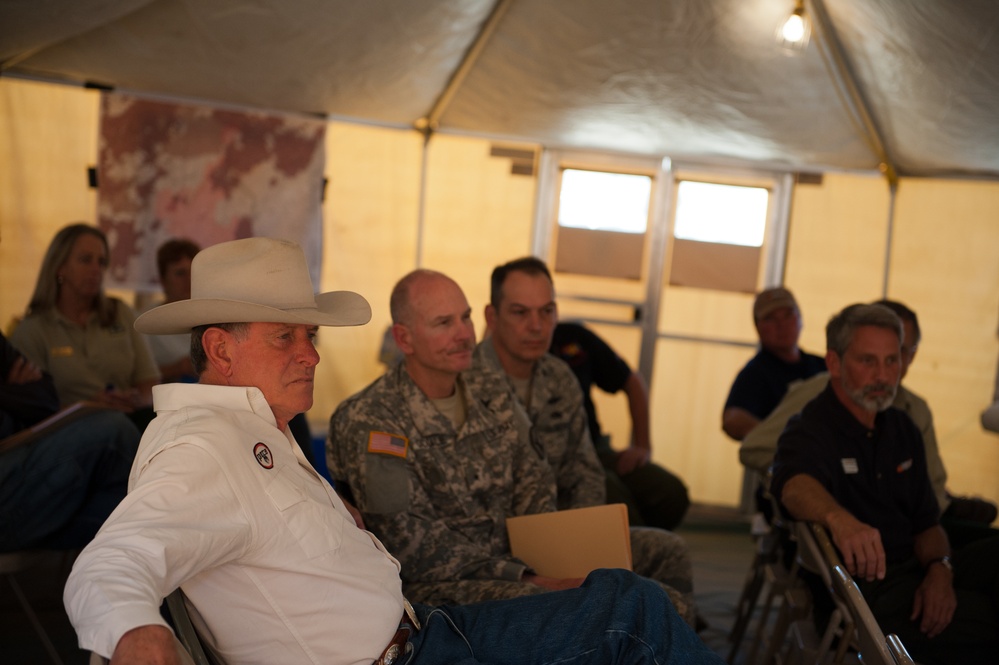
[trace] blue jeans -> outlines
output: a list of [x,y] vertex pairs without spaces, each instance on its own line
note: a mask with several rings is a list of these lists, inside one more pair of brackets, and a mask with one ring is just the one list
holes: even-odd
[[416,607],[423,628],[409,641],[409,655],[398,662],[416,665],[541,665],[680,664],[723,663],[720,657],[709,650],[679,616],[661,588],[654,583],[624,570],[599,570],[590,574],[580,588],[463,606]]
[[32,548],[59,549],[81,548],[89,542],[106,519],[126,494],[128,477],[140,436],[134,424],[122,412],[106,411],[88,415],[36,441],[0,455],[0,551],[14,551]]

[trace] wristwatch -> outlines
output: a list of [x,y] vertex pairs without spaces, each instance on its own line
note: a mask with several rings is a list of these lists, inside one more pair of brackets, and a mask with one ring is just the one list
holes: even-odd
[[926,564],[925,568],[927,569],[934,564],[939,563],[943,565],[946,568],[953,574],[953,567],[950,556],[946,554],[946,556],[935,558],[931,560]]

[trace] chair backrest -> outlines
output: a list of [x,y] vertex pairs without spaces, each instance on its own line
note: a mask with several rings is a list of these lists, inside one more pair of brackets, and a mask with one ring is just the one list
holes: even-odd
[[167,606],[176,631],[177,638],[190,655],[193,661],[193,665],[224,665],[220,658],[211,649],[204,646],[191,620],[186,603],[186,598],[182,590],[179,588],[166,597]]

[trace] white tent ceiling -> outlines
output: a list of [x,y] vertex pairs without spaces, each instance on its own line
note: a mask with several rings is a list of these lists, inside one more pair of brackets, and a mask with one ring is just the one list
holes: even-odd
[[[774,41],[775,26],[794,8],[791,0],[163,0],[0,0],[0,74],[102,84],[129,91],[408,127],[429,116],[436,129],[568,147],[800,170],[877,169],[883,161],[901,175],[995,177],[999,174],[999,5],[995,0],[805,0],[808,13],[817,20],[811,46],[800,56],[784,56]],[[464,61],[468,72],[454,78]]]

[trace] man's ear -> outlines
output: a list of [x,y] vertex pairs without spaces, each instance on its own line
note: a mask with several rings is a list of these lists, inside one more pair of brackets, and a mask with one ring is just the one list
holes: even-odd
[[484,312],[487,329],[489,331],[495,328],[496,321],[497,317],[497,312],[495,307],[491,304],[486,304]]
[[232,369],[232,354],[233,336],[220,328],[212,328],[206,330],[202,337],[202,345],[205,352],[208,366],[221,376],[227,377],[231,375]]
[[391,328],[394,341],[401,352],[405,355],[411,355],[413,352],[412,337],[411,332],[405,324],[395,323]]
[[830,377],[838,378],[841,374],[841,360],[838,354],[832,350],[827,350],[825,357],[826,366],[828,371],[829,371]]

